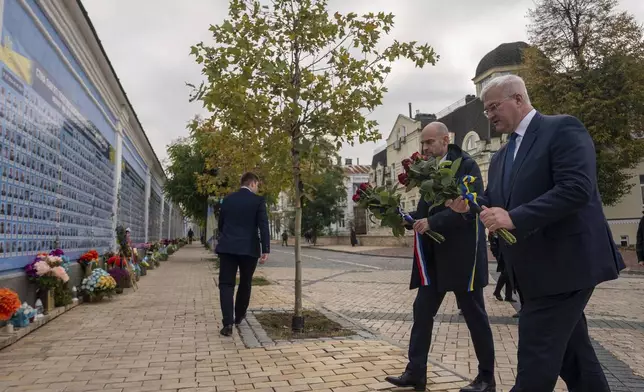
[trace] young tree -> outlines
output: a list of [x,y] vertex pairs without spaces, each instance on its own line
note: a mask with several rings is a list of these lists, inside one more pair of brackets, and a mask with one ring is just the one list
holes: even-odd
[[205,165],[205,161],[199,147],[194,139],[190,137],[177,140],[167,148],[169,164],[166,169],[167,175],[167,180],[164,185],[164,193],[175,203],[181,207],[185,215],[190,217],[201,225],[205,224],[205,220],[207,212],[207,195],[200,192],[196,184],[197,176],[203,172]]
[[214,121],[232,133],[245,135],[261,141],[264,157],[274,169],[291,173],[295,204],[295,313],[292,326],[296,331],[303,327],[301,290],[302,286],[300,247],[302,213],[301,204],[301,173],[302,155],[322,141],[330,141],[338,148],[344,143],[372,141],[380,138],[376,122],[363,117],[382,103],[385,79],[391,70],[391,63],[400,58],[408,58],[418,67],[435,63],[437,57],[430,46],[395,41],[382,50],[382,37],[393,29],[394,18],[392,14],[329,14],[326,0],[270,0],[270,7],[252,0],[230,0],[228,18],[222,24],[210,27],[216,46],[200,43],[191,48],[207,79],[194,94],[212,114]]
[[616,11],[617,0],[540,0],[529,14],[531,21],[529,28],[530,39],[534,46],[525,52],[526,66],[525,77],[533,104],[545,113],[564,113],[576,116],[585,124],[595,143],[597,158],[598,182],[603,204],[614,205],[631,190],[631,171],[644,159],[644,144],[638,138],[644,130],[644,45],[642,28],[629,13]]

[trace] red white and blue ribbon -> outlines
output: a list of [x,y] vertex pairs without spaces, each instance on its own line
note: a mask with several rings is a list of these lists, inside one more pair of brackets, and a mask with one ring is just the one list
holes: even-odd
[[415,232],[414,239],[414,254],[420,278],[421,286],[429,286],[430,282],[429,276],[427,270],[427,264],[423,250],[421,238],[421,234]]

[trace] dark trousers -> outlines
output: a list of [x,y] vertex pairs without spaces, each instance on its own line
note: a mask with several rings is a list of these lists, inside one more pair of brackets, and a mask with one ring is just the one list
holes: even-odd
[[512,299],[513,288],[507,272],[505,270],[501,272],[494,291],[494,295],[500,295],[503,288],[505,285],[505,299]]
[[584,289],[579,291],[532,299],[525,299],[519,320],[519,340],[517,376],[515,385],[511,391],[518,392],[533,392],[552,391],[559,375],[565,381],[569,391],[576,392],[605,392],[610,391],[607,381],[590,341],[584,309],[594,289]]
[[[414,320],[411,332],[409,349],[408,353],[409,361],[406,369],[415,375],[425,375],[433,327],[433,320],[444,298],[446,293],[437,291],[433,286],[420,286],[413,307]],[[492,334],[484,302],[483,289],[479,288],[471,292],[455,292],[457,302],[461,309],[471,336],[477,358],[479,362],[479,374],[490,379],[494,377],[494,346]]]
[[[223,325],[225,326],[233,324],[235,320],[241,320],[246,314],[250,302],[252,277],[256,268],[258,259],[254,257],[225,254],[219,254],[220,261],[219,278],[220,303],[223,319]],[[240,273],[240,280],[235,301],[233,301],[234,290],[236,282],[236,277],[238,268]]]

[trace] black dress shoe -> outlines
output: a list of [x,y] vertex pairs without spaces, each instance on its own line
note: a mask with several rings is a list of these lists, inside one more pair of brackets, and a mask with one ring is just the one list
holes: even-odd
[[234,321],[235,325],[240,325],[245,318],[246,317],[245,315],[241,317],[236,317]]
[[224,336],[231,336],[233,332],[232,324],[227,326],[225,326],[220,330],[220,334]]
[[515,313],[512,317],[513,318],[519,318],[520,316],[520,312]]
[[495,298],[499,301],[503,301],[503,299],[499,293],[495,293],[493,294]]
[[512,303],[516,303],[517,301],[510,297],[511,298],[506,298],[505,301],[508,302]]
[[478,376],[472,383],[460,389],[460,392],[496,392],[496,383],[494,379],[489,380],[482,377]]
[[410,372],[406,371],[402,375],[398,377],[392,376],[388,376],[384,379],[388,382],[398,387],[413,387],[415,391],[426,391],[427,380],[426,373],[421,376],[413,376]]

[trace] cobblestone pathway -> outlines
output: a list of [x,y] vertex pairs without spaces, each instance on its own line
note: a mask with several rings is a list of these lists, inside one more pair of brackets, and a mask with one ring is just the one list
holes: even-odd
[[[355,269],[340,270],[336,269],[309,268],[304,271],[306,281],[304,291],[309,299],[347,317],[376,332],[402,347],[407,347],[412,320],[412,305],[416,292],[408,289],[410,271],[386,271]],[[597,289],[587,309],[590,328],[598,354],[605,367],[613,391],[644,391],[644,303],[641,299],[644,295],[644,278],[625,276],[616,281],[604,284]],[[477,363],[464,319],[458,315],[454,295],[448,295],[437,315],[430,358],[457,373],[470,377],[475,377]],[[508,390],[515,378],[517,344],[518,340],[517,321],[511,317],[516,311],[509,303],[496,301],[492,296],[493,286],[486,287],[486,303],[494,335],[497,366],[497,378],[502,390]],[[265,275],[290,289],[292,285],[292,270],[288,268],[268,268],[262,270]],[[557,390],[565,390],[564,385],[560,380]]]
[[[237,334],[230,338],[221,338],[217,332],[221,328],[217,293],[211,264],[203,259],[207,254],[194,244],[182,249],[140,281],[138,290],[95,304],[84,304],[66,313],[0,352],[0,391],[98,391],[109,392],[132,391],[214,391],[218,392],[250,390],[288,392],[316,390],[340,392],[354,392],[389,389],[390,385],[381,381],[388,374],[399,374],[405,366],[404,350],[385,341],[373,340],[338,340],[312,341],[247,349]],[[288,286],[272,285],[254,288],[253,306],[259,308],[290,308],[294,302]],[[451,372],[438,367],[430,367],[429,376],[432,390],[455,391],[466,382]],[[262,267],[260,273],[279,274],[285,276],[287,271],[272,271]]]

